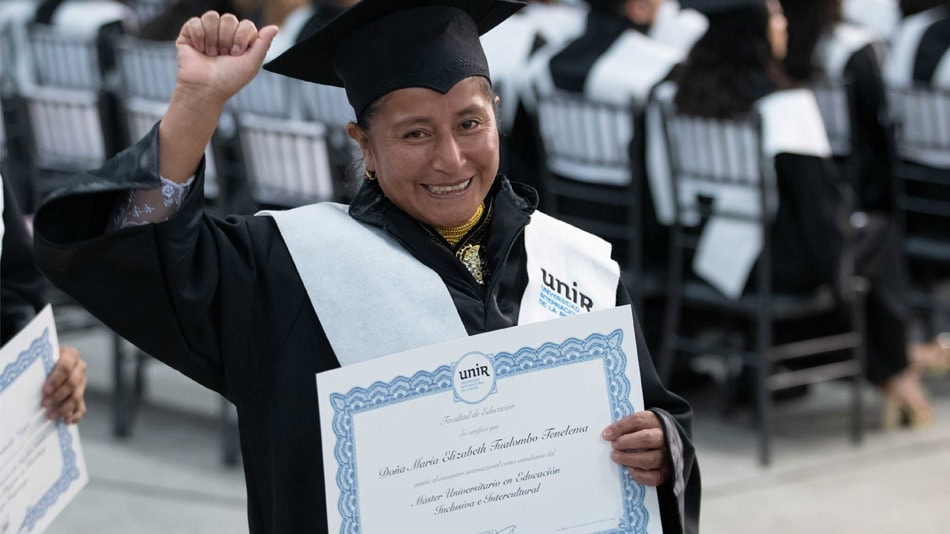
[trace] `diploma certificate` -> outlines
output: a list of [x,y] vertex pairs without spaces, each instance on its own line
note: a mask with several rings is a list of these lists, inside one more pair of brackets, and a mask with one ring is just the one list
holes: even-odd
[[46,410],[41,406],[42,388],[59,355],[59,346],[51,309],[48,305],[33,321],[0,351],[0,534],[42,532],[89,481],[76,427],[45,419]]
[[330,532],[446,532],[480,534],[541,533],[662,532],[656,490],[639,484],[610,459],[611,445],[601,437],[601,431],[612,422],[644,408],[631,310],[626,306],[497,331],[419,349],[318,374],[317,381]]

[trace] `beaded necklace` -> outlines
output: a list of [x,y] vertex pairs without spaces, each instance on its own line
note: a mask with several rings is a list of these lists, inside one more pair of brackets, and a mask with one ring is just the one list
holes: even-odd
[[467,222],[462,225],[454,227],[434,227],[438,234],[444,239],[454,248],[461,239],[473,228],[478,224],[484,212],[484,203],[481,203],[473,216]]

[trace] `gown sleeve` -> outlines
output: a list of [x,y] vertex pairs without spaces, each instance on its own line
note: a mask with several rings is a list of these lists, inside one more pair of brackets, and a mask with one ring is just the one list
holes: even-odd
[[101,169],[77,176],[76,185],[57,192],[38,209],[34,222],[36,262],[47,277],[120,335],[197,382],[237,402],[259,389],[266,358],[251,358],[255,354],[270,354],[277,351],[301,305],[299,281],[287,276],[267,276],[261,265],[289,262],[289,254],[270,217],[214,219],[203,212],[203,162],[197,171],[195,181],[179,210],[165,222],[109,230],[116,203],[132,190],[155,190],[161,186],[158,170],[158,126],[149,135],[105,164]]
[[845,73],[853,82],[852,87],[854,103],[854,126],[852,131],[853,173],[852,182],[858,194],[858,205],[862,210],[884,211],[888,212],[893,209],[892,178],[895,150],[893,133],[881,71],[873,48],[869,45],[854,53],[845,67]]
[[[667,390],[660,381],[634,311],[638,358],[645,405],[647,409],[655,413],[659,418],[665,434],[667,451],[672,460],[673,473],[669,480],[657,488],[663,529],[665,533],[693,534],[698,532],[699,512],[701,487],[700,472],[692,439],[692,408],[685,400]],[[618,289],[617,305],[621,306],[632,303],[628,292],[622,283]]]

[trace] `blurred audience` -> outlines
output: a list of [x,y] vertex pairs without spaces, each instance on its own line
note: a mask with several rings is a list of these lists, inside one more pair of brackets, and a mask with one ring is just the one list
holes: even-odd
[[[933,420],[932,409],[920,383],[919,372],[908,364],[907,309],[904,300],[907,283],[895,230],[881,218],[867,216],[846,225],[853,206],[830,158],[830,148],[814,95],[806,89],[796,88],[782,66],[788,47],[787,23],[778,0],[735,0],[724,9],[715,3],[695,0],[696,8],[705,12],[709,20],[708,32],[695,44],[669,91],[679,113],[716,119],[738,118],[756,109],[762,118],[763,145],[773,162],[779,198],[772,229],[775,246],[771,260],[773,284],[779,290],[801,292],[823,285],[837,286],[848,234],[853,232],[857,272],[871,281],[866,304],[868,341],[867,374],[870,381],[880,386],[885,399],[884,426],[893,427],[905,419],[915,426],[928,426]],[[657,198],[658,214],[669,222],[672,217],[671,198]],[[670,180],[656,167],[651,168],[651,181]],[[733,243],[706,243],[711,248],[731,247]],[[669,195],[668,184],[653,190]],[[708,139],[714,150],[720,140]]]

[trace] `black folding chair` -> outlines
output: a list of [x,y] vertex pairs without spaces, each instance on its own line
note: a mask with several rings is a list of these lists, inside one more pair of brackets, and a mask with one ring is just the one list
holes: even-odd
[[253,199],[263,208],[288,208],[337,198],[329,158],[325,126],[319,123],[265,116],[247,112],[237,114],[238,136]]
[[643,237],[645,190],[640,172],[636,122],[641,112],[634,104],[623,106],[592,102],[577,94],[558,92],[538,98],[537,136],[544,163],[542,170],[543,204],[545,212],[609,241],[613,246],[614,256],[621,266],[621,278],[629,291],[642,322],[649,320],[644,313],[644,300],[662,294],[663,283],[660,271],[645,269]]
[[360,160],[362,154],[357,143],[348,136],[346,128],[349,123],[357,120],[343,88],[292,80],[291,87],[292,96],[296,101],[303,120],[319,122],[327,128],[327,136],[331,167],[334,172],[334,180],[341,197],[345,200],[352,199],[358,189],[361,179],[352,179],[354,163]]
[[926,87],[898,88],[889,89],[889,101],[896,124],[897,168],[895,172],[898,222],[903,231],[903,250],[913,269],[915,286],[908,299],[913,307],[926,314],[928,335],[936,334],[938,314],[950,314],[950,299],[940,297],[934,289],[939,282],[950,277],[950,91]]
[[[865,355],[863,281],[848,274],[851,270],[843,270],[842,294],[850,324],[838,333],[776,344],[774,331],[788,322],[826,316],[840,310],[842,303],[828,286],[803,295],[780,292],[773,287],[771,264],[772,247],[771,218],[775,208],[775,184],[771,161],[763,156],[761,141],[761,120],[756,114],[736,121],[722,121],[676,114],[672,103],[664,103],[662,113],[671,169],[675,217],[671,233],[671,254],[665,326],[658,370],[662,380],[668,380],[676,355],[709,354],[724,357],[753,368],[760,464],[767,465],[771,460],[771,392],[789,387],[845,378],[851,379],[851,435],[855,443],[862,441],[861,388]],[[762,238],[762,249],[752,275],[751,290],[734,300],[693,274],[687,263],[697,251],[702,226],[687,226],[684,221],[704,221],[711,217],[746,225],[753,225]],[[743,335],[751,328],[753,340],[736,347],[729,336],[713,337],[687,333],[680,320],[683,307],[710,312],[723,321],[735,321],[743,327],[738,331]],[[747,192],[756,206],[740,210],[721,206],[714,197],[718,187]],[[802,359],[845,350],[847,356],[815,364]],[[804,366],[791,371],[778,368],[797,361]],[[698,201],[696,191],[712,197],[712,202]]]
[[128,3],[136,15],[136,19],[141,23],[147,22],[162,13],[175,2],[173,0],[132,0]]
[[[123,35],[115,39],[116,62],[120,81],[120,99],[131,143],[145,136],[164,115],[175,88],[177,72],[177,51],[173,41],[153,41],[140,39],[132,36]],[[205,154],[205,173],[204,196],[213,204],[219,197],[220,192],[217,153],[210,142]]]

